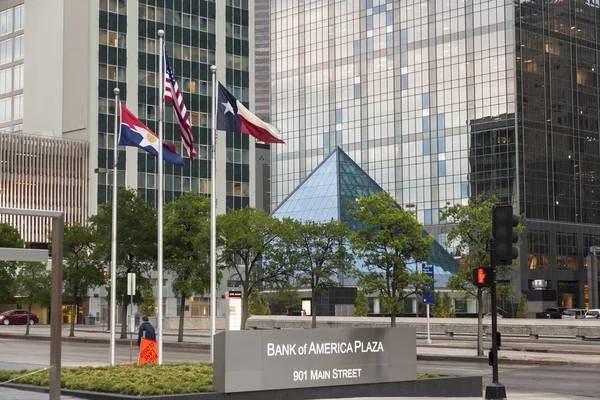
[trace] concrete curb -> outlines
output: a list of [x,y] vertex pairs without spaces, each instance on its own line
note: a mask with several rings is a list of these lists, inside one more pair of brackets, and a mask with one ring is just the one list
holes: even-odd
[[[168,348],[173,348],[210,350],[210,345],[203,343],[195,343],[185,342],[181,343],[177,342],[163,342],[163,347]],[[96,344],[109,344],[110,342],[109,338],[104,339],[98,338],[72,337],[62,337],[62,343],[74,342]],[[46,336],[33,335],[25,336],[20,336],[8,334],[0,334],[1,339],[29,340],[44,341],[49,341],[50,337]],[[116,339],[116,344],[129,345],[129,339]]]
[[[583,363],[560,360],[527,359],[514,359],[502,358],[500,354],[499,361],[500,365],[533,365],[560,366],[572,366],[590,368],[600,368],[600,364],[596,363]],[[440,361],[469,362],[488,364],[488,357],[468,356],[442,355],[417,355],[417,361]]]
[[[399,396],[444,398],[481,396],[482,388],[482,376],[468,376],[466,377],[444,377],[428,379],[420,379],[413,381],[372,383],[332,386],[321,386],[247,392],[223,393],[213,392],[150,396],[125,395],[112,393],[94,392],[78,390],[62,389],[60,394],[90,400],[113,400],[118,399],[127,400],[131,399],[166,400],[247,400],[286,399],[286,400],[345,399],[360,397],[395,397]],[[48,388],[22,384],[11,384],[4,385],[14,389],[33,391],[40,393],[48,393]]]

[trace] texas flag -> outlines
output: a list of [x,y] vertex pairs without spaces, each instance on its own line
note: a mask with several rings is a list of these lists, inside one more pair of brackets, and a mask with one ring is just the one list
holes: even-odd
[[262,121],[245,107],[219,82],[218,84],[217,125],[217,129],[229,132],[246,133],[265,143],[285,143],[280,137],[280,133],[278,129],[271,125]]
[[[157,136],[152,132],[140,121],[121,103],[121,123],[119,145],[126,146],[139,147],[156,156],[158,156],[159,145]],[[184,159],[177,153],[173,144],[163,141],[163,159],[168,162],[178,166],[184,166]]]

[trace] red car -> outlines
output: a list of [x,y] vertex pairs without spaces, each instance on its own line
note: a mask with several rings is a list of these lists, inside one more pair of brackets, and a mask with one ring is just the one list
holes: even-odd
[[[10,310],[0,314],[0,324],[8,325],[13,324],[27,324],[27,316],[28,312],[25,310]],[[29,324],[32,325],[39,323],[39,319],[38,315],[31,313],[30,316]]]

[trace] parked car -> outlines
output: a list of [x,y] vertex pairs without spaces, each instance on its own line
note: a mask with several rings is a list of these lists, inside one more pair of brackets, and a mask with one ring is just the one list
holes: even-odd
[[586,317],[586,310],[584,309],[568,309],[564,311],[562,315],[562,319],[585,319]]
[[600,309],[591,309],[586,311],[585,318],[588,319],[599,319],[600,317]]
[[[10,310],[0,314],[0,324],[6,325],[15,324],[27,324],[27,316],[28,312],[25,310]],[[31,313],[30,316],[29,324],[32,325],[39,323],[39,319],[38,315]]]
[[564,307],[550,307],[545,310],[545,311],[540,313],[536,313],[536,318],[539,319],[561,319],[562,315],[562,313],[567,309]]

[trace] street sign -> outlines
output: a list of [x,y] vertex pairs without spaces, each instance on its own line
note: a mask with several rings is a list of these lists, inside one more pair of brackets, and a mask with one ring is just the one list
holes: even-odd
[[373,328],[284,330],[245,330],[220,332],[215,336],[214,388],[216,392],[230,393],[287,389],[295,389],[324,386],[346,386],[356,384],[375,384],[383,382],[414,381],[417,374],[416,329],[407,327]]
[[[423,297],[423,304],[434,304],[435,300],[434,290],[435,286],[433,280],[431,283],[430,289],[430,293],[428,294],[424,294]],[[423,273],[434,279],[434,267],[433,265],[429,265],[425,263],[422,263],[421,266],[422,270],[422,274]]]
[[131,295],[129,296],[135,295],[136,287],[136,274],[134,273],[128,273],[127,276],[127,295]]

